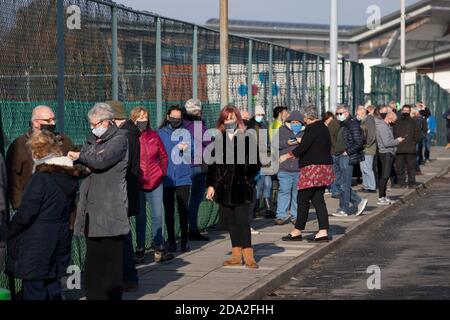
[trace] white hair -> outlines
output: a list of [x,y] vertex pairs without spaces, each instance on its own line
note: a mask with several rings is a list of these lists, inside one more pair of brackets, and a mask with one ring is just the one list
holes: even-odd
[[44,105],[39,105],[35,107],[32,112],[32,121],[36,120],[37,116],[37,113],[40,111],[47,110],[53,113],[53,111],[50,106]]
[[108,104],[104,103],[97,103],[89,110],[88,114],[88,118],[91,119],[94,117],[97,118],[98,121],[111,120],[114,118],[114,112],[112,108]]
[[190,99],[185,103],[185,107],[187,114],[193,115],[197,115],[201,112],[202,108],[202,105],[200,100],[198,99]]

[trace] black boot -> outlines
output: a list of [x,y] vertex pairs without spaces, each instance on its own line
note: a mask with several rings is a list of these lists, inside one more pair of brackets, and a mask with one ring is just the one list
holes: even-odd
[[189,233],[189,239],[192,241],[208,241],[211,240],[207,237],[201,234],[199,230],[190,230]]
[[267,198],[264,199],[265,207],[265,218],[270,219],[274,219],[276,216],[275,212],[273,211],[272,206],[271,199]]

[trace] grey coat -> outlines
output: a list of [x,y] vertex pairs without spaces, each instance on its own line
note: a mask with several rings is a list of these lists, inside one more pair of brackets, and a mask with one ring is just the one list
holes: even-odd
[[367,155],[375,155],[377,150],[376,133],[376,126],[374,117],[370,115],[368,115],[365,119],[361,121],[361,128],[364,134],[365,138],[364,154]]
[[79,162],[88,167],[92,172],[82,183],[80,189],[80,195],[74,231],[75,235],[85,235],[89,237],[113,237],[128,234],[130,230],[128,218],[128,203],[126,178],[128,163],[128,144],[126,132],[113,124],[99,141],[92,135],[83,147],[80,154]]
[[[281,156],[288,153],[293,151],[298,145],[289,146],[288,140],[295,138],[299,138],[303,136],[304,130],[300,131],[296,136],[294,132],[285,125],[281,126],[278,131],[279,139],[279,155]],[[279,172],[299,172],[299,158],[292,158],[287,160],[280,164]]]
[[396,154],[397,147],[400,142],[396,139],[394,139],[393,128],[384,121],[380,119],[375,119],[377,135],[377,142],[379,153],[387,153]]
[[6,227],[7,219],[9,218],[8,207],[8,201],[6,196],[7,184],[7,176],[5,162],[2,155],[0,153],[0,273],[4,271],[6,252],[6,235],[7,231]]

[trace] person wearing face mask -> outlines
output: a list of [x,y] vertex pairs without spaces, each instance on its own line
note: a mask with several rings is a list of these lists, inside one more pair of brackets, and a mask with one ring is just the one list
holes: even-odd
[[[398,187],[402,188],[411,187],[416,187],[416,145],[418,144],[420,137],[419,127],[416,121],[411,116],[411,105],[403,105],[401,112],[401,118],[397,120],[396,124],[394,127],[394,138],[398,138],[400,137],[405,138],[405,141],[397,147],[396,154],[396,159],[395,163],[396,167]],[[408,175],[408,180],[406,183],[406,171]]]
[[393,129],[392,127],[398,118],[394,112],[388,112],[384,118],[375,118],[377,134],[377,144],[379,152],[379,156],[382,167],[380,174],[379,185],[379,198],[377,204],[381,206],[387,206],[395,202],[386,196],[387,183],[391,175],[392,167],[394,162],[397,146],[403,142],[406,138],[402,137],[394,138]]
[[342,217],[348,216],[351,203],[357,206],[357,210],[356,215],[358,216],[363,213],[368,203],[368,199],[362,199],[352,188],[353,167],[365,159],[363,154],[364,149],[363,134],[359,122],[350,115],[348,108],[344,106],[341,106],[336,109],[336,117],[341,126],[338,137],[335,149],[338,165],[338,174],[341,178],[340,180],[342,192],[340,196],[339,207],[336,213],[333,213],[333,216]]
[[8,193],[11,206],[14,211],[18,209],[20,205],[23,192],[32,174],[34,163],[30,149],[27,143],[33,133],[37,133],[42,130],[46,130],[55,134],[59,144],[60,144],[64,154],[66,154],[70,151],[77,151],[76,147],[68,136],[56,133],[56,124],[55,115],[51,108],[47,106],[41,105],[33,109],[32,116],[30,124],[30,128],[27,132],[15,139],[8,149],[6,156],[6,161],[8,181]]
[[374,157],[376,153],[376,127],[374,117],[368,114],[364,106],[359,106],[357,110],[357,118],[360,122],[360,124],[364,137],[364,161],[360,161],[360,166],[362,174],[363,182],[363,187],[360,191],[364,193],[376,193],[376,186],[375,177],[373,169],[373,163]]
[[222,264],[226,266],[240,266],[244,263],[247,268],[258,268],[254,256],[251,238],[250,223],[248,213],[254,198],[254,180],[260,168],[260,164],[257,147],[253,150],[250,146],[257,146],[255,134],[250,131],[246,132],[239,110],[235,106],[228,105],[222,109],[216,127],[219,132],[214,141],[214,162],[208,166],[207,179],[207,199],[218,203],[221,207],[222,213],[227,223],[232,246],[232,256]]
[[196,99],[190,99],[185,104],[185,111],[183,119],[183,127],[189,131],[194,141],[194,147],[193,154],[191,159],[192,181],[188,210],[189,214],[189,239],[192,241],[209,241],[209,238],[202,234],[200,232],[198,225],[198,213],[200,205],[204,198],[206,188],[205,183],[207,166],[203,163],[203,150],[208,146],[210,142],[203,139],[203,137],[207,129],[203,120],[202,119],[202,105],[200,100]]
[[86,236],[85,288],[87,300],[121,300],[123,290],[124,238],[130,231],[126,173],[127,175],[129,157],[127,132],[118,128],[114,121],[114,110],[107,103],[97,103],[88,113],[88,119],[92,133],[89,137],[79,153],[75,152],[69,152],[68,156],[73,160],[85,165],[91,172],[83,181],[80,187],[78,207],[74,233],[79,236]]
[[[272,200],[272,175],[271,175],[264,171],[264,166],[258,178],[257,185],[256,200],[254,204],[254,211],[256,215],[260,210],[259,206],[261,195],[264,199],[265,209],[265,218],[272,219],[276,217],[273,209]],[[270,137],[268,128],[267,124],[265,120],[265,112],[264,108],[260,105],[256,105],[254,112],[254,117],[250,120],[248,125],[248,129],[253,129],[256,131],[258,142],[262,141],[266,138],[267,144],[264,146],[266,150],[261,150],[261,152],[266,152],[269,157],[270,153]],[[266,133],[266,137],[261,136],[262,132]]]
[[22,300],[62,300],[61,280],[66,274],[70,261],[72,236],[69,222],[70,214],[75,206],[76,193],[78,188],[77,178],[80,173],[73,165],[73,161],[64,156],[59,142],[51,132],[43,130],[32,135],[27,143],[36,162],[35,171],[30,179],[24,192],[20,207],[8,227],[8,256],[6,269],[8,274],[22,280]]
[[[299,172],[300,172],[298,159],[292,158],[280,164],[279,170],[277,175],[279,183],[278,197],[277,202],[277,214],[275,222],[276,225],[283,225],[289,218],[288,213],[288,209],[290,209],[290,221],[295,225],[297,218],[297,185],[299,178]],[[282,127],[278,129],[279,139],[279,155],[281,156],[294,150],[299,144],[304,133],[303,126],[303,117],[299,111],[292,111],[292,112]]]
[[[140,207],[139,195],[140,187],[139,183],[140,179],[140,171],[139,167],[140,163],[140,144],[139,140],[140,132],[139,130],[133,121],[127,118],[123,103],[119,101],[112,100],[105,102],[114,110],[114,122],[116,126],[127,133],[128,147],[128,154],[129,158],[126,178],[127,182],[128,208],[128,216],[130,217],[139,215]],[[134,261],[134,254],[132,237],[131,232],[124,237],[124,291],[127,292],[137,291],[138,287],[138,276]]]
[[143,107],[139,106],[132,109],[130,118],[140,131],[140,173],[140,212],[136,219],[136,262],[141,264],[145,262],[147,215],[147,205],[151,208],[152,242],[154,249],[154,260],[158,263],[174,259],[173,254],[167,253],[164,236],[163,193],[163,179],[167,172],[168,160],[168,155],[161,140],[156,131],[152,130],[149,125],[148,111]]
[[[188,238],[188,203],[190,195],[190,189],[192,182],[192,171],[191,166],[193,138],[189,131],[183,128],[182,121],[183,110],[177,105],[173,105],[168,110],[165,119],[158,130],[158,134],[162,141],[165,149],[169,155],[167,173],[163,180],[164,186],[163,203],[164,201],[165,218],[169,243],[168,252],[177,252],[177,247],[175,235],[175,201],[177,201],[177,206],[180,224],[181,240],[181,252],[185,252],[189,251]],[[189,137],[188,141],[185,140]]]

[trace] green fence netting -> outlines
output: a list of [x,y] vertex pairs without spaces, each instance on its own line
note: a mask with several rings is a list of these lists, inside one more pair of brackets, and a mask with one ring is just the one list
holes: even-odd
[[424,103],[429,108],[436,119],[437,125],[437,137],[436,137],[438,145],[443,145],[447,144],[446,135],[446,120],[441,117],[447,111],[450,106],[450,93],[444,89],[437,83],[425,75],[416,74],[416,84],[415,88],[416,94],[416,101],[420,101]]
[[373,66],[371,69],[372,73],[371,80],[371,101],[373,105],[387,105],[391,101],[400,102],[400,71],[395,69],[377,66]]
[[[12,141],[27,130],[32,110],[35,106],[44,104],[51,106],[59,118],[64,118],[64,132],[78,145],[82,145],[89,131],[86,115],[88,110],[97,102],[112,99],[114,93],[124,102],[128,113],[134,106],[143,105],[148,109],[152,128],[158,127],[158,115],[163,115],[171,104],[182,104],[195,95],[203,102],[203,117],[208,127],[214,127],[220,108],[220,75],[219,32],[145,12],[139,12],[108,1],[84,0],[64,0],[64,25],[63,34],[64,66],[64,91],[59,93],[64,99],[64,104],[58,106],[58,84],[62,77],[58,77],[57,0],[2,0],[0,4],[0,96],[1,152],[5,153]],[[270,116],[272,107],[283,104],[295,109],[314,103],[324,109],[324,59],[316,55],[292,50],[256,40],[230,35],[229,58],[229,101],[244,110],[249,106],[262,105]],[[217,206],[210,202],[202,202],[199,214],[199,227],[205,229],[218,221]],[[73,238],[73,263],[83,267],[85,251],[84,238]],[[72,5],[80,10],[80,29],[72,26],[69,18],[74,14],[66,11]],[[147,219],[147,247],[150,246],[151,219]],[[0,287],[8,286],[4,275],[0,273]],[[113,48],[114,44],[113,29],[117,30],[117,46]],[[117,51],[116,64],[113,58],[113,49]],[[112,23],[116,13],[117,24]],[[117,70],[117,77],[113,76],[113,70]],[[158,47],[161,53],[158,61]]]

